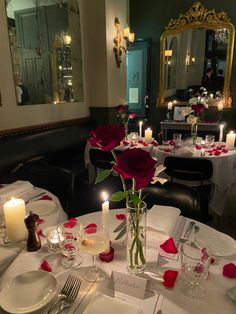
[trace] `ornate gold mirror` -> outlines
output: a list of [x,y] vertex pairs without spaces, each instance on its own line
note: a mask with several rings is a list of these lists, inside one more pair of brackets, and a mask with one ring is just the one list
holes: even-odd
[[218,105],[219,101],[223,102],[224,107],[231,107],[232,101],[230,91],[230,83],[235,31],[234,26],[230,21],[225,12],[216,13],[214,9],[208,10],[199,2],[195,2],[191,8],[185,14],[180,14],[178,19],[171,19],[161,37],[160,60],[160,74],[159,105],[164,106],[170,101],[175,100],[182,104],[186,104],[191,95],[198,92],[202,86],[205,88],[209,98],[208,104],[212,106]]

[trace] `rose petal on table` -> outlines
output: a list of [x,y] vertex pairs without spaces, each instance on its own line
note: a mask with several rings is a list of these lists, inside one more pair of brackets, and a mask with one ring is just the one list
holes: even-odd
[[119,220],[124,220],[126,217],[126,215],[124,214],[116,214],[116,218]]
[[76,224],[76,221],[72,220],[69,220],[62,225],[66,228],[74,228]]
[[150,143],[154,146],[158,146],[158,145],[157,141],[154,140]]
[[112,261],[114,258],[114,248],[110,247],[110,248],[109,252],[104,252],[99,254],[99,257],[101,261],[106,262],[107,262],[107,263]]
[[236,278],[236,265],[232,263],[229,263],[223,266],[223,274],[225,277],[232,278]]
[[164,272],[163,277],[163,285],[168,288],[173,288],[177,277],[178,275],[178,271],[172,270],[168,270]]
[[51,199],[53,198],[48,195],[44,195],[39,199],[42,200],[53,200]]
[[162,244],[160,246],[164,252],[165,251],[166,253],[170,253],[174,254],[178,253],[178,251],[175,245],[174,241],[172,237],[171,237]]
[[221,151],[217,150],[215,150],[213,154],[216,156],[217,156],[221,155]]
[[171,152],[171,149],[164,149],[164,152]]
[[37,225],[39,225],[45,223],[45,219],[39,218],[37,221]]
[[195,149],[199,150],[203,147],[201,145],[195,144]]
[[40,265],[40,269],[41,269],[48,272],[52,272],[52,269],[48,262],[45,260],[43,260]]
[[86,230],[86,233],[91,234],[92,233],[96,233],[97,229],[97,224],[93,223],[90,223],[92,224],[88,224],[84,229]]
[[228,149],[224,148],[222,148],[222,153],[228,153]]
[[195,267],[194,266],[194,271],[199,274],[203,272],[204,270],[204,265],[201,263],[197,263]]
[[223,148],[226,147],[226,144],[221,144],[222,149]]

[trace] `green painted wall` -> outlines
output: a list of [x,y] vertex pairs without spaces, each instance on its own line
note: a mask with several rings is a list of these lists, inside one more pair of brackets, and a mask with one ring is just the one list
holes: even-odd
[[[194,2],[189,0],[168,0],[168,8],[165,4],[165,1],[157,0],[130,0],[130,22],[131,30],[135,32],[137,38],[152,38],[151,71],[151,105],[148,119],[150,124],[156,132],[160,130],[160,122],[165,118],[166,110],[165,108],[160,108],[156,107],[156,100],[159,90],[159,80],[160,38],[163,31],[171,18],[178,18],[179,14],[188,10]],[[234,104],[231,109],[225,109],[223,112],[223,118],[228,124],[227,129],[232,129],[236,130],[236,48],[234,48],[234,59],[232,67],[231,82],[231,86]],[[235,0],[206,0],[201,3],[208,9],[215,8],[216,12],[223,11],[227,12],[228,16],[236,28],[236,4]],[[215,107],[207,111],[206,115],[206,119],[213,120],[217,120],[217,112]]]

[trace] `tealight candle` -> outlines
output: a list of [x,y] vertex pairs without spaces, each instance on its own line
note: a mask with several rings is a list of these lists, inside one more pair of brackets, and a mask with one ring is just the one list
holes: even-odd
[[[54,226],[47,228],[44,232],[46,236],[48,248],[49,250],[50,251],[55,253],[60,251],[60,240],[64,240],[64,239],[61,233],[59,233],[58,229]],[[60,239],[59,238],[60,236]]]
[[214,96],[214,95],[212,93],[209,95],[212,100]]
[[223,104],[224,103],[220,102],[218,104],[218,111],[222,111],[223,109]]
[[6,234],[9,240],[15,242],[20,241],[26,239],[27,231],[24,221],[24,219],[26,214],[25,207],[25,203],[23,199],[16,199],[12,198],[12,199],[3,204],[3,208],[6,226]]
[[220,145],[223,139],[223,130],[224,126],[222,123],[220,126],[219,140],[219,143]]
[[141,121],[139,121],[139,134],[140,140],[142,137],[142,128],[143,122]]
[[152,130],[149,128],[148,127],[145,131],[145,141],[148,143],[152,141]]
[[231,149],[234,148],[236,135],[232,130],[231,132],[227,134],[226,139],[226,147],[227,149]]
[[167,108],[168,110],[172,110],[173,106],[172,102],[168,102]]

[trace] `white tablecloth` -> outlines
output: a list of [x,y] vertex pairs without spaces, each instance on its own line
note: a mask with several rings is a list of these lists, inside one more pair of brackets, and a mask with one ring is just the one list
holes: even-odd
[[[223,153],[219,156],[205,156],[200,158],[205,158],[211,160],[213,167],[213,175],[210,181],[213,185],[214,189],[209,205],[211,210],[215,212],[220,216],[222,216],[225,206],[227,196],[231,194],[236,195],[236,150],[232,150],[227,153]],[[155,147],[153,151],[153,156],[157,159],[158,165],[163,164],[166,157],[169,156],[184,156],[193,158],[200,157],[201,150],[197,150],[192,147],[188,147],[188,151],[186,148],[176,150],[175,154],[162,150],[157,147]],[[185,182],[183,183],[189,184],[189,182]]]
[[[156,290],[160,294],[165,297],[161,306],[163,314],[185,314],[190,313],[197,314],[201,313],[218,314],[234,314],[236,310],[235,306],[225,299],[225,295],[226,289],[235,286],[235,279],[227,279],[222,274],[222,266],[227,263],[236,261],[236,255],[229,258],[217,259],[213,265],[211,265],[209,277],[206,281],[206,296],[201,299],[194,300],[181,293],[180,288],[180,280],[181,275],[179,274],[175,287],[172,289],[167,289],[163,287],[162,283],[149,277],[150,289]],[[38,269],[41,259],[48,254],[44,248],[40,251],[32,253],[22,251],[5,273],[1,279],[1,287],[10,278],[26,271]],[[115,241],[113,240],[112,245],[115,249],[115,259],[110,263],[105,263],[99,262],[100,266],[110,275],[112,270],[116,270],[122,272],[126,272],[125,261],[125,249],[122,243],[124,240]],[[175,269],[180,270],[180,261],[175,259],[171,259],[159,256],[156,268],[157,272],[162,272],[167,269]],[[91,286],[91,290],[82,302],[77,300],[71,309],[67,309],[66,313],[73,313],[77,314],[82,313],[88,303],[89,299],[96,288]],[[101,212],[97,212],[79,217],[79,221],[85,225],[92,223],[101,224]],[[124,210],[110,210],[110,238],[114,239],[115,235],[112,231],[120,222],[116,217],[116,213],[124,213]],[[81,253],[83,261],[78,270],[82,270],[87,266],[91,265],[92,261],[92,257]],[[210,231],[211,228],[198,222],[199,227]],[[104,287],[107,280],[103,280],[101,284],[100,291],[104,291]],[[136,306],[140,302],[149,302],[149,298],[143,301],[137,299]],[[56,274],[58,281],[63,272]],[[147,311],[144,313],[152,314],[157,312]],[[127,303],[133,298],[127,296]],[[148,303],[144,306],[148,309]],[[104,314],[106,312],[104,306]],[[81,295],[77,297],[82,298]],[[40,313],[45,313],[41,311]]]

